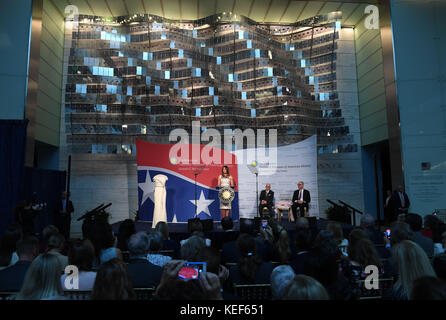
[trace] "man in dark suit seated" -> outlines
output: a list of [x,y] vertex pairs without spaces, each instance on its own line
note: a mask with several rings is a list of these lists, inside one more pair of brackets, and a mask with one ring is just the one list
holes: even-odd
[[274,215],[273,209],[274,199],[274,193],[271,189],[271,185],[269,183],[265,185],[265,190],[262,190],[260,195],[259,214],[260,217],[263,217],[264,213],[264,208],[267,208],[267,211],[270,216]]
[[294,221],[297,221],[297,212],[299,209],[299,216],[304,217],[305,215],[305,211],[306,211],[308,215],[309,203],[311,202],[311,198],[310,193],[308,190],[304,189],[304,182],[299,180],[298,185],[298,190],[294,191],[293,197],[292,200],[292,211],[294,219]]
[[7,268],[0,271],[0,292],[18,292],[21,288],[27,271],[35,257],[39,254],[39,243],[38,239],[34,236],[27,236],[17,242],[17,253],[19,257],[19,261],[13,265]]
[[151,263],[147,260],[147,256],[149,247],[149,240],[147,234],[144,232],[138,232],[130,237],[128,244],[130,259],[128,266],[128,270],[131,277],[134,288],[145,288],[158,286],[161,279],[162,272],[162,268]]
[[231,241],[235,241],[237,238],[239,233],[238,232],[233,230],[234,225],[233,222],[232,218],[228,216],[224,217],[223,217],[221,221],[221,225],[223,232],[215,232],[211,243],[214,248],[219,250],[222,249],[223,244]]

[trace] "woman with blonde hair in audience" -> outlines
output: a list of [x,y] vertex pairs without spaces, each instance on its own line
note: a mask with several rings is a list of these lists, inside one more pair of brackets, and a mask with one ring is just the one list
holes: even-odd
[[45,253],[38,256],[32,263],[27,272],[21,289],[15,300],[64,300],[60,278],[60,272],[61,268],[59,260],[53,253]]
[[414,242],[409,240],[403,240],[393,248],[393,256],[397,266],[399,275],[393,289],[393,298],[399,300],[404,300],[408,299],[412,290],[414,281],[418,278],[425,276],[431,276],[436,277],[435,272],[424,250]]
[[329,300],[329,295],[326,290],[322,285],[322,284],[313,278],[305,275],[296,275],[292,281],[285,287],[282,300]]

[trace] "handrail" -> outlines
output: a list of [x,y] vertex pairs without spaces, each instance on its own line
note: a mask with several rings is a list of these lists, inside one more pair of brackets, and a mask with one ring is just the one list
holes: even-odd
[[341,205],[337,204],[331,200],[330,199],[326,199],[326,201],[336,207],[341,207],[339,206]]
[[363,212],[349,205],[343,201],[342,200],[338,200],[338,202],[340,202],[342,204],[346,207],[352,210],[353,220],[353,225],[356,226],[356,213],[358,213],[362,215],[363,214],[364,214]]
[[[338,200],[338,202],[348,209],[352,210],[353,221],[353,225],[356,225],[356,213],[363,214],[364,214],[363,212],[353,207],[341,200]],[[342,207],[342,206],[336,203],[329,199],[326,199],[326,201],[336,207]]]
[[349,205],[341,200],[338,200],[340,203],[347,207],[355,212],[359,213],[360,214],[364,214],[363,212]]

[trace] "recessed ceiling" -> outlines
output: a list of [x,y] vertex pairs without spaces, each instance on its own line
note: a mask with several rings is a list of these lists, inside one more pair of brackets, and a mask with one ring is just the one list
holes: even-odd
[[137,14],[154,14],[165,18],[179,20],[194,20],[222,12],[232,12],[236,14],[245,16],[256,21],[266,23],[291,23],[321,14],[325,14],[335,11],[342,11],[342,25],[354,26],[364,18],[364,9],[369,4],[377,4],[380,0],[356,0],[322,1],[274,0],[51,0],[63,14],[67,5],[74,5],[78,7],[79,14],[94,15],[108,17],[113,17]]

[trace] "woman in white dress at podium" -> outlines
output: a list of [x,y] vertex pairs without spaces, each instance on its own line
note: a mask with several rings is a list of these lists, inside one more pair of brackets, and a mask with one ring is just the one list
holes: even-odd
[[[228,166],[223,166],[222,170],[222,174],[218,176],[218,182],[217,186],[220,187],[229,187],[233,188],[234,186],[234,182],[232,176],[230,175]],[[220,205],[221,213],[222,218],[228,216],[231,209],[231,203],[225,204],[220,201]]]
[[161,221],[167,222],[166,203],[166,191],[165,184],[168,179],[168,177],[164,175],[159,174],[153,177],[153,181],[155,182],[154,201],[154,210],[153,217],[152,228],[155,228],[156,224]]

